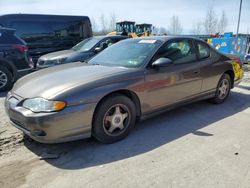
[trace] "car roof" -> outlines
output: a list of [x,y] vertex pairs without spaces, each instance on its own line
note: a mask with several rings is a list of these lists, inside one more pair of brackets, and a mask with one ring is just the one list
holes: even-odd
[[16,30],[11,28],[1,27],[0,25],[0,32],[3,33],[15,33]]
[[0,19],[14,19],[18,18],[25,19],[29,19],[46,18],[62,18],[63,19],[67,18],[72,19],[70,18],[75,19],[89,19],[89,17],[87,16],[71,15],[61,15],[45,14],[28,14],[22,13],[18,13],[16,14],[6,14],[0,15]]
[[200,41],[204,42],[204,40],[202,40],[202,39],[190,36],[173,36],[169,35],[171,36],[155,36],[145,37],[135,38],[139,40],[143,39],[152,40],[156,40],[160,41],[165,42],[172,39],[191,39]]
[[102,35],[98,36],[93,36],[93,38],[97,38],[101,39],[108,38],[112,39],[113,38],[124,38],[125,39],[130,37],[126,36],[120,35],[115,35],[111,36],[110,34],[110,36],[106,35]]

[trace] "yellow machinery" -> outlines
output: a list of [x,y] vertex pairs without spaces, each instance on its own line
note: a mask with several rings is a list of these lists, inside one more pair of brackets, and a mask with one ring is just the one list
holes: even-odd
[[146,36],[151,36],[152,30],[152,24],[148,24],[145,23],[141,24],[136,24],[136,31],[137,35],[141,37]]
[[137,37],[150,36],[152,31],[152,25],[150,24],[139,24],[135,25],[135,22],[131,21],[123,21],[121,22],[117,22],[116,25],[116,31],[114,31],[108,34],[109,35],[123,35],[133,37],[131,38]]
[[133,37],[137,37],[136,31],[135,22],[131,21],[123,21],[121,22],[117,22],[116,25],[116,31],[114,31],[108,34],[109,35],[123,35]]

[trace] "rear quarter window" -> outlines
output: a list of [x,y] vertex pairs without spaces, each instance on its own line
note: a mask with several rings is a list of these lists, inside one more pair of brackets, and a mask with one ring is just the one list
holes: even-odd
[[209,57],[210,57],[210,50],[209,46],[203,43],[199,42],[197,42],[198,52],[199,58],[201,59],[205,59]]

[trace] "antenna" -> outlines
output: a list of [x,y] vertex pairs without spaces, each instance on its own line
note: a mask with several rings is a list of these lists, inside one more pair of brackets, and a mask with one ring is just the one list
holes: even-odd
[[240,23],[241,14],[242,4],[242,0],[240,0],[240,4],[239,13],[238,21],[237,28],[236,38],[238,38],[239,29]]

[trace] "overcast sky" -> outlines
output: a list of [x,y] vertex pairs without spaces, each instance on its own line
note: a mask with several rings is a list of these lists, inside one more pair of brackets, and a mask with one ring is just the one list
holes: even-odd
[[[170,22],[170,18],[174,15],[178,16],[183,27],[184,34],[189,34],[190,30],[192,30],[193,24],[201,20],[205,17],[208,7],[214,6],[213,7],[218,18],[223,10],[224,10],[228,19],[228,24],[227,31],[233,31],[235,34],[237,24],[239,4],[240,0],[149,0],[151,1],[145,0],[0,0],[0,14],[17,13],[26,13],[49,14],[83,15],[85,15],[95,19],[97,23],[103,13],[107,17],[113,13],[118,17],[118,21],[127,20],[135,21],[138,23],[146,22],[147,23],[151,23],[155,26],[168,28]],[[245,33],[250,32],[250,0],[243,0],[242,17],[241,19],[240,32]]]

